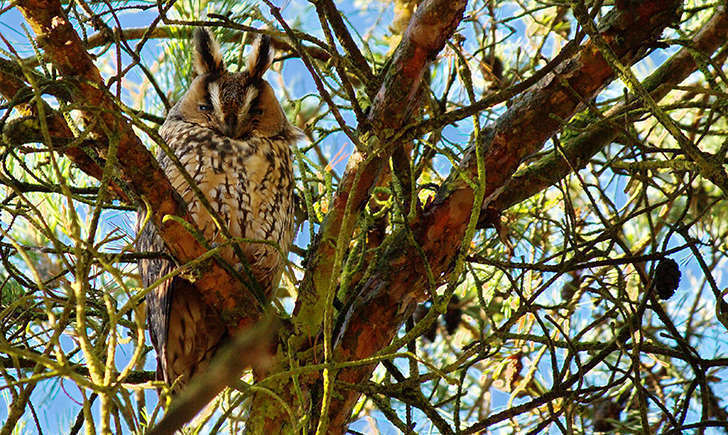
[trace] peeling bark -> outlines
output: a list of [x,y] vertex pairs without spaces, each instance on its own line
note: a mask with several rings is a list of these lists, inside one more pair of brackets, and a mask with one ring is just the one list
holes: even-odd
[[[330,211],[323,224],[308,260],[305,276],[300,289],[296,306],[294,323],[301,332],[304,340],[311,340],[319,332],[326,292],[333,270],[337,239],[342,229],[347,203],[351,202],[352,213],[360,210],[369,198],[369,191],[374,185],[392,150],[387,141],[399,127],[403,126],[419,103],[415,98],[428,64],[436,57],[459,24],[466,6],[466,1],[431,0],[422,4],[417,10],[403,39],[395,52],[382,84],[375,98],[368,117],[372,130],[363,134],[369,147],[367,156],[352,159],[342,179]],[[350,226],[342,230],[347,237],[354,230]]]
[[[22,72],[18,65],[0,58],[0,92],[8,101],[12,101],[15,96],[22,92],[32,96],[32,89],[25,84]],[[103,172],[102,168],[77,145],[63,146],[63,153],[85,173],[100,180]],[[59,113],[51,108],[47,103],[42,102],[46,118],[45,122],[48,129],[58,141],[72,142],[75,138],[67,123]],[[35,119],[38,115],[37,108],[30,104],[24,103],[15,107],[21,112],[28,116],[33,125],[33,129],[37,131],[39,142],[41,137],[39,124]],[[110,187],[118,197],[125,201],[129,199],[125,192],[113,182]],[[7,125],[3,132],[12,143],[13,136]],[[22,136],[27,137],[27,133]]]
[[[504,190],[491,205],[495,210],[501,211],[521,202],[554,184],[574,170],[583,169],[594,154],[613,141],[622,131],[621,127],[610,123],[602,123],[579,135],[570,141],[563,144],[563,151],[570,164],[566,166],[563,155],[550,155],[541,159],[515,174]],[[708,57],[725,42],[724,38],[728,31],[728,14],[725,6],[721,6],[707,24],[694,36],[690,49],[684,48],[674,55],[643,82],[643,86],[650,92],[655,101],[661,100],[678,84],[687,78],[697,67],[694,53],[698,52]],[[626,108],[623,102],[604,115],[607,117],[621,112]]]

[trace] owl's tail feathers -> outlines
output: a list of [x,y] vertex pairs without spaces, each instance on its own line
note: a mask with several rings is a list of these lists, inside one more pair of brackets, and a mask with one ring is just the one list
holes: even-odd
[[186,285],[175,288],[171,302],[165,354],[167,383],[177,383],[181,389],[195,374],[206,370],[217,349],[227,334],[225,326],[218,313],[204,302],[198,292],[191,283],[186,281]]
[[226,329],[218,314],[204,302],[192,283],[180,277],[175,277],[164,282],[148,296],[147,305],[150,334],[157,356],[157,377],[173,387],[173,391],[179,391],[194,374],[205,370],[219,345],[226,338]]

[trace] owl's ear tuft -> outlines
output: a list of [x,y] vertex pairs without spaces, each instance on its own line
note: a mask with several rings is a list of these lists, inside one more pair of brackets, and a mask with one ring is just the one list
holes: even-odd
[[270,66],[273,59],[270,41],[270,36],[266,35],[260,35],[253,44],[252,50],[247,58],[247,70],[251,77],[256,78],[261,78],[264,73]]
[[204,28],[196,28],[193,36],[194,44],[194,68],[198,75],[211,74],[221,74],[224,70],[224,66],[222,56],[219,45],[208,29]]

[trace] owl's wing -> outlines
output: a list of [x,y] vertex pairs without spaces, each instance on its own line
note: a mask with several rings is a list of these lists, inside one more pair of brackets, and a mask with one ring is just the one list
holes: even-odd
[[[185,284],[185,280],[178,277],[174,277],[165,281],[147,295],[147,321],[150,333],[151,340],[157,354],[157,379],[169,382],[167,375],[168,371],[167,367],[166,348],[167,337],[169,326],[169,320],[171,304],[171,297],[175,287]],[[173,269],[172,265],[168,264],[160,269],[160,273],[157,278],[167,273]]]
[[[177,391],[195,374],[205,369],[216,350],[226,337],[226,330],[218,314],[204,302],[192,283],[182,277],[176,276],[164,281],[147,295],[147,322],[149,327],[151,340],[157,354],[157,378],[171,384],[181,377],[177,384]],[[142,259],[139,264],[142,283],[146,288],[175,268],[171,261],[163,259]],[[152,225],[148,224],[143,230],[139,238],[138,249],[143,252],[165,250],[163,242]]]
[[[167,381],[165,374],[166,368],[163,363],[166,346],[171,291],[170,287],[174,286],[175,277],[162,283],[146,296],[146,314],[151,340],[157,354],[157,379]],[[137,223],[137,230],[139,234],[136,249],[140,252],[166,252],[165,245],[150,221],[143,228],[139,228],[144,220],[144,211],[139,211]],[[138,264],[143,287],[149,287],[158,279],[171,271],[174,265],[169,260],[154,258],[156,259],[140,259]]]
[[166,321],[166,338],[162,352],[162,365],[167,383],[171,384],[181,377],[178,381],[180,387],[188,382],[197,373],[205,371],[216,351],[225,341],[227,335],[226,330],[218,312],[207,305],[193,284],[183,278],[175,278],[170,284],[165,295],[160,293],[159,300],[167,302],[168,315],[160,323]]

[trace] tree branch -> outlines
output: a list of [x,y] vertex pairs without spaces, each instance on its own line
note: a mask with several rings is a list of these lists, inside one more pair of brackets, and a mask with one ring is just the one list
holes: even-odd
[[392,150],[387,144],[398,128],[404,125],[419,103],[416,99],[418,89],[429,64],[441,50],[460,22],[466,5],[465,1],[430,0],[421,4],[412,19],[408,28],[392,58],[384,79],[370,110],[368,122],[381,137],[377,137],[372,134],[367,135],[368,155],[362,158],[352,158],[339,186],[330,211],[323,223],[308,257],[306,272],[300,288],[296,305],[294,322],[307,343],[318,334],[328,287],[334,268],[337,240],[347,240],[353,229],[351,221],[344,225],[347,209],[352,213],[362,208],[368,199],[370,190],[374,185]]
[[269,320],[257,324],[252,328],[238,334],[231,343],[222,349],[219,356],[215,358],[203,376],[196,377],[180,396],[173,401],[164,417],[148,434],[152,435],[172,434],[197,414],[221,391],[227,386],[238,380],[246,367],[265,367],[269,362],[269,353],[267,349],[271,344],[278,324],[274,321]]
[[[500,195],[491,204],[495,210],[504,210],[526,199],[561,180],[573,170],[584,168],[594,154],[610,143],[621,133],[624,123],[620,121],[619,125],[610,122],[602,123],[577,136],[563,144],[563,152],[570,165],[564,165],[564,155],[554,153],[540,159],[523,170],[516,173]],[[665,97],[673,88],[687,78],[697,68],[695,52],[707,57],[725,43],[724,37],[728,32],[728,14],[725,6],[719,6],[714,15],[692,39],[689,47],[684,47],[663,64],[652,74],[642,82],[642,86],[651,93],[653,100],[658,101]],[[622,102],[604,114],[606,118],[622,112],[627,108]]]
[[[0,94],[13,104],[17,95],[33,95],[33,90],[25,84],[22,68],[16,64],[5,59],[0,59]],[[30,120],[16,121],[20,123],[6,124],[3,129],[3,134],[12,143],[14,139],[22,139],[24,144],[29,135],[28,128],[38,133],[37,108],[24,102],[15,107],[22,113],[29,116]],[[50,132],[60,143],[72,143],[78,140],[74,136],[66,121],[61,114],[51,108],[47,103],[42,101],[43,109],[46,115],[45,121]],[[64,154],[85,173],[100,180],[102,176],[102,170],[98,163],[87,154],[80,145],[70,145],[63,148]],[[116,195],[123,200],[128,201],[128,196],[117,183],[111,183],[111,187]],[[22,132],[15,132],[15,128],[21,128]],[[35,139],[40,140],[40,133]],[[42,78],[36,75],[36,79]]]

